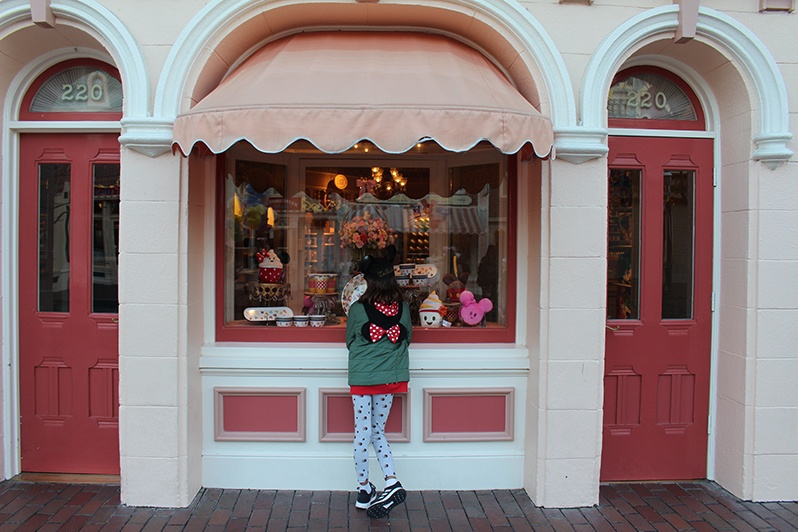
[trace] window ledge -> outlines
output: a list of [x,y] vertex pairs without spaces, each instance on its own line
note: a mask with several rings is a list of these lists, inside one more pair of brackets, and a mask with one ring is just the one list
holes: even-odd
[[[200,368],[203,374],[223,373],[242,371],[290,373],[312,374],[316,372],[345,372],[347,368],[347,349],[340,344],[297,343],[280,345],[251,343],[217,343],[204,346],[201,353]],[[426,372],[444,371],[488,373],[492,372],[511,373],[527,373],[530,367],[528,348],[520,345],[474,344],[451,346],[442,346],[434,344],[413,344],[410,349],[411,372]]]

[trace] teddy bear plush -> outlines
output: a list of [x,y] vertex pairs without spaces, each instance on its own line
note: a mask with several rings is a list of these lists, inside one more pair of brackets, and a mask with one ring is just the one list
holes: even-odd
[[461,293],[465,290],[465,286],[470,275],[468,272],[463,272],[456,276],[452,273],[448,273],[443,276],[442,280],[445,285],[447,285],[446,294],[446,300],[450,302],[457,302]]
[[460,295],[460,299],[461,307],[459,313],[461,321],[468,325],[474,326],[481,323],[486,313],[491,311],[494,308],[492,302],[486,298],[477,301],[474,295],[471,291],[465,290]]

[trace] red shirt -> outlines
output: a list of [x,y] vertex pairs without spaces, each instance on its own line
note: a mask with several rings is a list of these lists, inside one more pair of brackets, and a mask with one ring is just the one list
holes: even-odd
[[378,385],[358,386],[350,386],[350,395],[368,395],[387,394],[406,393],[408,390],[408,382],[399,382],[395,383],[383,384]]

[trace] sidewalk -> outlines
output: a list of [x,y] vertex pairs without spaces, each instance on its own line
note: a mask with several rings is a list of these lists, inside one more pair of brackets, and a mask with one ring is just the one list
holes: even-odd
[[407,501],[391,513],[389,519],[370,520],[363,511],[354,508],[354,492],[202,489],[187,509],[139,508],[120,505],[119,485],[36,483],[10,480],[0,483],[0,532],[8,530],[106,530],[110,531],[251,530],[354,530],[473,531],[491,530],[620,531],[699,530],[763,530],[798,531],[798,502],[754,503],[740,501],[714,483],[708,481],[664,484],[616,484],[601,486],[599,506],[576,509],[554,509],[535,507],[524,490],[462,491],[408,491]]

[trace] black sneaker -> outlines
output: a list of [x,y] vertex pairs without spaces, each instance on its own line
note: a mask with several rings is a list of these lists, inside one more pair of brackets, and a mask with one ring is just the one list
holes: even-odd
[[370,493],[363,489],[358,490],[357,502],[356,500],[355,506],[360,509],[368,509],[375,500],[378,494],[376,488],[373,484],[368,482],[371,489]]
[[394,485],[385,488],[381,494],[376,498],[368,509],[366,514],[371,518],[381,518],[387,516],[391,510],[405,501],[406,497],[406,492],[398,481]]

